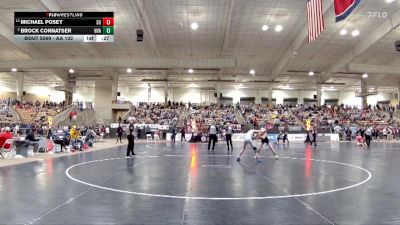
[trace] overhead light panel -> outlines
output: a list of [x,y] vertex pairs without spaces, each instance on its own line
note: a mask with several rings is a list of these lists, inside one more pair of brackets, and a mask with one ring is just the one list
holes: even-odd
[[192,74],[194,71],[193,69],[188,69],[188,73]]
[[360,31],[359,30],[355,30],[352,32],[352,36],[355,37],[360,35]]
[[128,73],[132,73],[132,69],[131,68],[127,68],[126,72]]
[[250,74],[254,76],[255,75],[255,71],[256,70],[252,69],[250,70]]
[[199,26],[196,22],[192,22],[190,26],[192,30],[197,30]]
[[348,34],[348,31],[345,29],[341,29],[340,34],[340,35],[344,36]]
[[71,70],[70,68],[68,72],[71,74],[72,74],[76,71],[75,70],[71,68]]
[[283,30],[283,26],[281,25],[277,25],[275,28],[276,33],[277,32],[281,32]]
[[311,71],[307,74],[310,76],[314,76],[315,75],[313,71]]
[[17,72],[18,71],[17,68],[12,68],[11,71],[13,72]]
[[395,1],[394,0],[386,0],[387,3],[391,3]]
[[366,73],[365,72],[362,76],[362,78],[366,79],[367,77],[368,79],[368,74]]
[[264,31],[267,31],[269,29],[268,25],[264,24],[262,27],[263,32]]

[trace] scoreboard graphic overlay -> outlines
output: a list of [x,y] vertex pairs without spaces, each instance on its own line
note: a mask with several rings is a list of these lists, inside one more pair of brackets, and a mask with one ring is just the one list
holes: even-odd
[[14,12],[14,36],[17,42],[114,42],[114,12]]

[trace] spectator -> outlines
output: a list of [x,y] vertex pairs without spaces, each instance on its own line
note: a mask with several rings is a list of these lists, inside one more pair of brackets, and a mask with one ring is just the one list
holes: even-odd
[[80,132],[74,124],[70,130],[70,136],[72,143],[75,147],[79,148],[79,151],[82,151],[83,144],[82,140],[78,139],[80,138]]
[[172,129],[172,130],[171,140],[174,144],[176,140],[176,135],[177,133],[175,125]]
[[121,125],[120,123],[117,129],[117,144],[119,139],[121,144],[122,144],[122,141],[123,129]]
[[[0,148],[2,148],[6,141],[6,140],[11,139],[13,138],[13,134],[10,132],[10,128],[9,127],[5,127],[4,132],[3,131],[0,135]],[[6,149],[8,149],[12,146],[8,145],[5,145],[4,148]]]
[[186,130],[185,132],[185,127],[183,126],[180,131],[181,135],[181,141],[186,141],[185,136]]
[[106,126],[105,131],[107,140],[108,138],[109,140],[110,134],[110,127],[108,126]]
[[30,141],[30,145],[34,147],[34,153],[38,152],[39,144],[39,139],[36,139],[35,136],[36,131],[37,133],[36,129],[33,129],[27,136],[26,134],[25,140],[29,140]]

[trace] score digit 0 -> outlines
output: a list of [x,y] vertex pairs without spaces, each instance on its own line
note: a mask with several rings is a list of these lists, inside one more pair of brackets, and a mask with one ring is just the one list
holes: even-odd
[[103,18],[103,26],[113,26],[114,24],[114,19],[112,18]]

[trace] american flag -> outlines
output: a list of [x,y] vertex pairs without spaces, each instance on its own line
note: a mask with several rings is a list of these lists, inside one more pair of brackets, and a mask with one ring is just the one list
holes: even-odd
[[308,26],[308,41],[311,42],[317,39],[321,33],[324,29],[325,26],[324,23],[323,13],[322,0],[308,0],[307,2],[307,6]]

